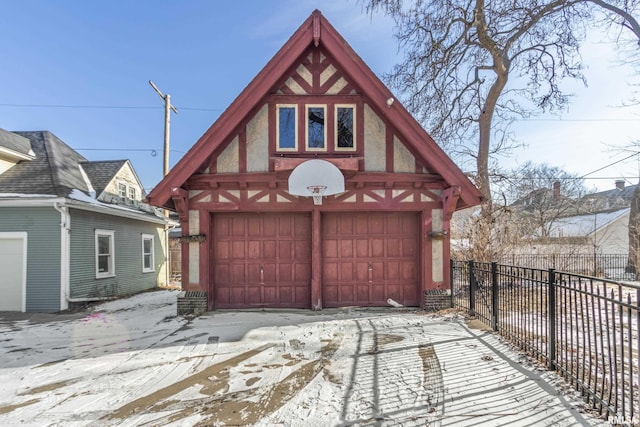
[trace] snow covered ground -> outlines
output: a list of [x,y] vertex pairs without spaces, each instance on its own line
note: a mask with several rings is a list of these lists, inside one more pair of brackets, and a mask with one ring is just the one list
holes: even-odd
[[319,312],[292,310],[213,312],[191,320],[175,316],[177,291],[156,291],[99,305],[87,312],[74,315],[27,316],[21,321],[14,315],[0,312],[0,426],[45,426],[158,426],[226,425],[341,426],[361,425],[550,426],[596,425],[605,423],[576,410],[581,403],[559,391],[563,383],[552,374],[535,369],[494,335],[468,326],[454,314],[438,316],[398,309],[338,309]]

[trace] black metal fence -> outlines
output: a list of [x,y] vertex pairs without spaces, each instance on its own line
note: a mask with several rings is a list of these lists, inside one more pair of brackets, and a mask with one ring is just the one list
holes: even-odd
[[546,269],[551,268],[568,272],[606,278],[616,280],[631,280],[635,278],[634,274],[627,273],[626,269],[628,260],[628,254],[509,254],[501,257],[498,261],[499,263],[537,269]]
[[636,419],[640,416],[640,375],[639,360],[640,338],[640,286],[610,280],[549,269],[524,268],[500,264],[468,261],[451,261],[452,304],[456,307],[465,309],[523,350],[556,371],[577,389],[590,405],[601,414]]

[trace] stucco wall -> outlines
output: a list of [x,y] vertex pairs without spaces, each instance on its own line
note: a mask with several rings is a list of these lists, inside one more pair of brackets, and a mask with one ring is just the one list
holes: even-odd
[[248,124],[246,129],[247,147],[247,172],[264,172],[268,171],[269,162],[268,141],[268,108],[265,104]]
[[416,168],[415,165],[415,159],[414,157],[400,140],[396,137],[394,137],[394,172],[399,173],[415,173]]
[[[199,284],[200,280],[199,264],[200,258],[199,247],[200,243],[196,242],[189,242],[189,282],[192,284]],[[200,233],[200,216],[198,210],[189,210],[189,235],[196,235]]]
[[386,169],[386,127],[384,123],[366,103],[364,106],[364,135],[365,159],[365,170],[368,172],[384,172]]
[[[440,238],[432,238],[432,280],[435,282],[442,282],[444,279],[444,259],[443,240]],[[443,230],[443,216],[442,209],[432,209],[432,232],[439,232]]]
[[224,150],[217,159],[217,173],[235,173],[239,172],[239,138],[236,136],[231,142]]

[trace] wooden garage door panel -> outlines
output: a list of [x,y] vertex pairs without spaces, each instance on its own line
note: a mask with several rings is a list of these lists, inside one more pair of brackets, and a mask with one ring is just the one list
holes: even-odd
[[309,214],[268,214],[234,213],[232,214],[217,214],[212,217],[214,240],[213,246],[214,256],[212,260],[214,304],[216,308],[280,307],[295,308],[308,308],[310,304],[310,285],[311,277],[310,262],[311,220]]
[[388,297],[408,306],[419,306],[419,222],[417,213],[338,213],[323,215],[322,231],[323,281],[322,286],[323,304],[327,307],[334,307],[351,305],[364,306],[386,306]]

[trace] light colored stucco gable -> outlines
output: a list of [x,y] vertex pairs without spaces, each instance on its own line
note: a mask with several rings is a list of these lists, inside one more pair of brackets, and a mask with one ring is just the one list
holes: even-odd
[[239,138],[236,136],[231,142],[217,158],[217,173],[237,173],[239,170]]
[[399,173],[415,173],[416,169],[415,164],[415,159],[414,157],[400,140],[397,136],[394,139],[394,172]]
[[269,167],[268,132],[268,108],[265,104],[247,125],[246,132],[247,158],[247,172],[267,172]]
[[384,172],[386,169],[386,128],[385,124],[371,108],[366,104],[364,104],[364,136],[365,158],[365,170],[368,172]]

